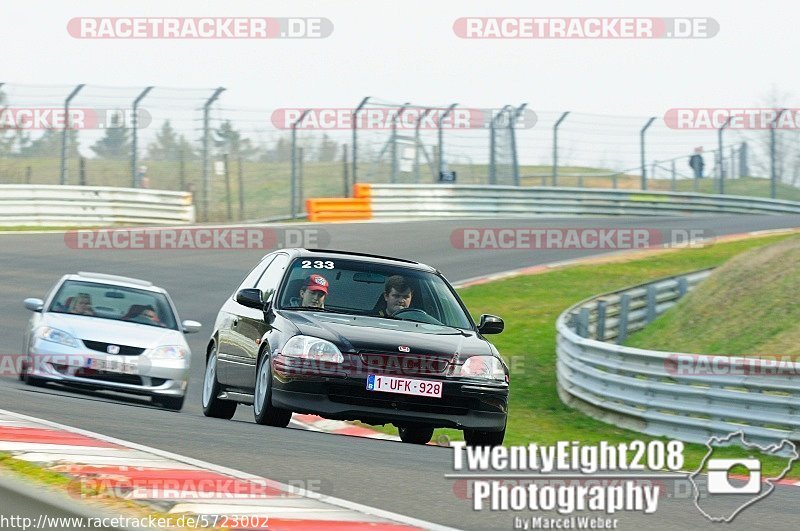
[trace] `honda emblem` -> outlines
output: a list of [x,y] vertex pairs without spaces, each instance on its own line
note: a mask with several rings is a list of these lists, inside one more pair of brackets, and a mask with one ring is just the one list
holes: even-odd
[[112,354],[118,354],[120,351],[120,347],[116,345],[108,345],[107,348],[107,353]]
[[410,352],[410,348],[407,346],[398,346],[398,350],[401,352]]

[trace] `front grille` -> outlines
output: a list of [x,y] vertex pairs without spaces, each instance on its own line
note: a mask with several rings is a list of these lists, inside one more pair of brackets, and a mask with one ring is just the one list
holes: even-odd
[[359,355],[365,372],[387,374],[418,375],[424,375],[443,374],[447,368],[449,360],[441,357],[412,354],[406,354],[362,352]]
[[74,375],[76,377],[99,380],[106,382],[127,384],[141,386],[143,385],[142,378],[136,375],[131,375],[105,371],[100,371],[92,369],[87,369],[81,368],[76,371]]
[[115,343],[109,343],[85,340],[82,340],[86,347],[93,350],[105,353],[108,353],[108,346],[113,345],[119,347],[118,355],[133,356],[141,355],[145,350],[145,348],[133,347],[134,346],[119,345]]
[[376,407],[391,410],[396,410],[449,415],[467,415],[470,410],[470,406],[473,399],[453,397],[443,398],[433,398],[375,392],[353,386],[330,385],[328,389],[328,397],[331,401],[341,403],[359,406]]

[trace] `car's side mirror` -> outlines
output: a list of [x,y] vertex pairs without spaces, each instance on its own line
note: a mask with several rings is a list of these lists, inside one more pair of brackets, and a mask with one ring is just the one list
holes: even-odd
[[254,288],[249,288],[238,291],[236,294],[235,301],[244,306],[261,310],[265,309],[265,304],[262,298],[262,294],[261,290]]
[[36,312],[42,312],[44,305],[43,300],[36,298],[28,298],[24,300],[24,304],[25,308],[31,311]]
[[489,314],[481,314],[478,330],[482,335],[491,334],[496,334],[501,333],[504,329],[504,322],[501,317]]
[[185,334],[196,333],[202,328],[202,324],[196,321],[192,320],[184,320],[181,324],[182,329]]

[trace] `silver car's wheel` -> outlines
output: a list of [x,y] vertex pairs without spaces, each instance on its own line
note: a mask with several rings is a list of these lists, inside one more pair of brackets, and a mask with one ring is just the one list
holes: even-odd
[[253,407],[255,421],[260,424],[281,427],[286,427],[291,420],[292,412],[288,410],[279,409],[274,407],[271,402],[272,384],[272,377],[269,357],[266,352],[259,360],[257,368]]
[[204,415],[208,417],[231,419],[235,413],[237,406],[237,402],[222,400],[218,398],[219,390],[219,384],[216,377],[217,356],[216,351],[216,346],[213,345],[207,363],[204,380],[203,387],[202,405]]

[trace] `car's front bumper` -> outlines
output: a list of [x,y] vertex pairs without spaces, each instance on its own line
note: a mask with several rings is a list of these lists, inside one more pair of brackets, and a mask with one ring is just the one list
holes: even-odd
[[422,424],[437,427],[499,431],[505,428],[508,411],[508,386],[488,383],[459,381],[451,379],[436,379],[443,384],[441,398],[408,395],[367,390],[365,378],[307,377],[289,379],[279,377],[274,380],[272,392],[272,402],[277,407],[301,413],[310,413],[337,420],[357,420],[370,424],[392,423],[396,425]]
[[[179,397],[185,395],[189,376],[189,360],[167,359],[153,359],[145,354],[137,356],[126,356],[112,355],[96,351],[78,349],[50,342],[37,340],[30,350],[25,366],[26,373],[31,377],[46,381],[88,388],[109,390],[142,395]],[[97,367],[99,362],[104,367],[116,364],[118,368],[124,367],[124,370],[99,370],[91,367]]]

